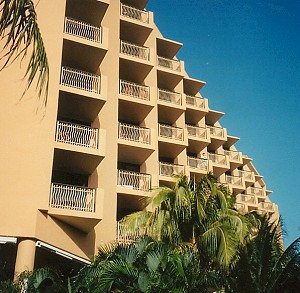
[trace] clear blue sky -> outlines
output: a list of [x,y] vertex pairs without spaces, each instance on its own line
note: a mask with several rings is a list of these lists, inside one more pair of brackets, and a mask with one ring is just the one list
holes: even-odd
[[177,57],[185,62],[185,67],[190,77],[206,81],[206,85],[201,92],[207,98],[211,109],[226,112],[220,123],[227,128],[229,134],[241,138],[236,145],[239,150],[253,158],[254,164],[266,182],[268,189],[272,190],[271,200],[278,204],[288,234],[285,238],[285,245],[289,244],[300,235],[300,154],[299,150],[300,138],[300,0],[246,0],[149,0],[147,9],[154,12],[155,22],[164,37],[178,41],[184,44]]

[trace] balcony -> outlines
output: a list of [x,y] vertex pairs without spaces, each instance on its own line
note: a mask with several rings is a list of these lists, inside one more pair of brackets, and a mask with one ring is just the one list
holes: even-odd
[[244,182],[242,177],[239,177],[227,175],[225,177],[226,182],[232,190],[233,191],[238,193],[244,191],[245,189],[245,187]]
[[175,127],[168,125],[163,124],[159,124],[159,136],[161,137],[170,139],[180,141],[184,141],[184,132],[182,128]]
[[242,165],[243,162],[242,158],[242,154],[240,152],[236,151],[224,150],[225,155],[227,155],[229,159],[231,170],[235,169],[239,166]]
[[70,225],[84,232],[88,232],[102,219],[103,207],[103,194],[98,191],[96,193],[96,189],[78,186],[55,183],[52,183],[51,188],[49,203],[49,207],[48,214],[49,214],[58,219],[69,224]]
[[224,155],[219,154],[209,153],[209,159],[211,162],[213,167],[213,171],[214,175],[218,177],[219,176],[229,170],[229,163],[227,157]]
[[237,210],[238,211],[242,213],[246,212],[246,208],[245,204],[240,203],[236,203],[235,206],[235,207]]
[[171,177],[174,175],[176,175],[184,173],[184,166],[182,165],[173,164],[169,163],[161,162],[159,164],[159,174],[163,176]]
[[273,212],[275,211],[274,206],[274,204],[270,202],[260,202],[259,204],[259,208],[268,212]]
[[97,149],[98,145],[99,129],[93,128],[86,126],[68,122],[58,121],[57,123],[55,141],[58,142],[65,143],[77,146],[88,148]]
[[133,242],[136,241],[137,238],[141,236],[141,235],[140,231],[137,231],[129,233],[125,228],[123,223],[120,221],[118,221],[117,224],[117,242],[120,243],[128,244]]
[[150,191],[151,187],[151,175],[131,171],[123,170],[118,170],[118,179],[117,183],[119,187],[124,188],[131,190],[135,190],[147,192]]
[[226,137],[225,132],[223,128],[211,126],[206,126],[209,128],[211,137],[223,139],[227,138]]
[[123,16],[127,18],[132,19],[145,24],[149,24],[149,12],[132,7],[121,3],[120,12],[121,16]]
[[172,59],[166,58],[159,56],[157,58],[157,63],[159,67],[161,67],[169,69],[173,71],[181,72],[181,65],[180,61]]
[[97,43],[102,43],[102,29],[101,27],[97,27],[79,20],[73,19],[69,17],[66,17],[65,20],[64,32],[67,34],[81,38],[90,41]]
[[133,57],[135,57],[144,60],[149,61],[150,57],[150,49],[147,47],[140,46],[129,42],[123,41],[121,39],[120,46],[120,53]]
[[182,97],[180,93],[173,92],[161,89],[158,89],[158,99],[161,101],[181,106],[182,104]]
[[120,88],[119,90],[120,94],[142,100],[150,101],[150,91],[149,87],[137,84],[132,82],[121,80],[120,81]]
[[192,125],[186,124],[187,132],[188,132],[188,136],[194,137],[199,139],[206,140],[208,139],[207,135],[207,131],[206,128],[196,126]]
[[247,190],[247,194],[253,195],[256,196],[265,197],[265,193],[263,189],[258,187],[248,187]]
[[95,189],[70,185],[52,183],[51,187],[51,191],[49,204],[51,208],[56,208],[74,210],[78,211],[91,212],[95,212]]
[[60,82],[61,85],[81,90],[85,92],[93,93],[99,95],[100,93],[100,76],[87,72],[67,67],[62,67],[61,77]]
[[209,171],[208,164],[208,160],[206,159],[197,158],[189,156],[187,158],[187,164],[192,170],[189,171],[193,172],[197,172],[199,171],[204,174],[208,172]]
[[256,204],[256,201],[255,196],[249,195],[240,194],[238,198],[237,197],[237,201],[239,201],[249,204]]
[[206,100],[203,98],[194,96],[186,95],[186,102],[187,106],[191,106],[196,108],[198,109],[205,110],[203,111],[207,112],[207,107]]
[[119,123],[119,136],[117,136],[121,139],[137,142],[145,144],[150,144],[150,129],[128,124],[123,123]]
[[255,181],[254,173],[252,171],[242,170],[238,170],[239,174],[240,177],[244,178],[246,185],[248,184],[246,183],[251,184]]

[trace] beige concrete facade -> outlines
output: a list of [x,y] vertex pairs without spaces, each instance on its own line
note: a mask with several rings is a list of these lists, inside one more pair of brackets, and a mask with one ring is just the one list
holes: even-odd
[[44,244],[39,246],[76,258],[89,259],[96,253],[98,245],[122,237],[117,221],[127,214],[142,208],[140,199],[150,196],[149,190],[158,186],[171,185],[174,181],[172,174],[183,173],[196,180],[211,170],[218,178],[219,182],[228,185],[229,189],[237,194],[237,208],[243,212],[256,210],[270,213],[278,218],[278,207],[269,201],[270,192],[248,156],[238,151],[234,145],[238,138],[229,135],[218,121],[224,113],[210,109],[208,102],[199,92],[206,83],[189,77],[184,68],[184,62],[177,60],[176,54],[183,44],[163,37],[154,23],[153,13],[145,10],[147,0],[102,0],[58,0],[42,1],[37,6],[38,20],[47,50],[50,67],[50,81],[49,96],[46,111],[35,112],[37,105],[36,93],[32,88],[19,103],[24,86],[22,78],[26,64],[14,64],[0,72],[1,106],[1,175],[0,188],[1,208],[0,237],[16,240],[16,273],[26,268],[32,269],[37,261],[35,254],[35,242]]

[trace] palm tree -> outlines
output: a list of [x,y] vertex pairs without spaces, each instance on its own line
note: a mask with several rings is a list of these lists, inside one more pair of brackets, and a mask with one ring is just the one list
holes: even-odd
[[175,246],[181,243],[189,243],[195,246],[198,250],[200,258],[203,264],[227,268],[234,263],[238,247],[245,241],[249,228],[245,217],[239,214],[234,208],[234,198],[223,186],[219,185],[212,174],[207,174],[197,183],[190,180],[184,175],[178,176],[175,185],[171,188],[164,187],[158,189],[151,200],[151,212],[145,211],[141,211],[127,216],[123,219],[126,228],[128,232],[139,230],[140,233],[148,235],[156,239],[165,241]]
[[279,223],[271,223],[268,217],[260,217],[260,226],[255,237],[244,246],[240,251],[239,261],[227,278],[226,292],[273,293],[296,292],[300,292],[300,237],[293,242],[284,252],[282,248]]
[[0,0],[0,38],[4,40],[4,53],[1,59],[4,59],[4,64],[0,70],[3,70],[6,66],[15,61],[20,57],[22,61],[31,49],[31,53],[24,77],[27,79],[27,84],[23,94],[28,90],[34,81],[34,80],[37,75],[37,83],[36,87],[38,91],[38,98],[42,100],[42,105],[46,106],[47,101],[49,78],[49,66],[45,48],[39,27],[37,21],[37,16],[34,4],[32,0]]
[[73,292],[99,292],[103,293],[108,292],[145,292],[149,293],[186,292],[205,292],[205,289],[202,290],[200,285],[203,278],[199,268],[196,256],[191,249],[187,248],[180,251],[174,250],[166,243],[155,241],[147,237],[144,237],[131,244],[117,244],[100,247],[98,256],[92,264],[83,268],[79,274],[73,281]]

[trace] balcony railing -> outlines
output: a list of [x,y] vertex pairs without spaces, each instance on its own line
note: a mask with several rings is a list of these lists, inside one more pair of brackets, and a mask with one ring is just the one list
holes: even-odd
[[50,200],[49,203],[51,208],[56,208],[74,210],[78,211],[91,212],[95,212],[95,189],[83,187],[62,184],[52,183],[51,188]]
[[124,223],[119,221],[118,223],[117,221],[117,242],[120,243],[126,243],[126,244],[134,242],[140,235],[141,237],[141,235],[140,231],[128,232],[126,228]]
[[242,161],[242,157],[240,152],[234,151],[225,150],[224,152],[226,156],[227,155],[231,161],[240,161],[238,162]]
[[178,60],[170,59],[159,56],[157,58],[158,66],[170,69],[176,71],[180,72],[181,70],[181,64]]
[[227,183],[232,185],[241,187],[243,186],[243,182],[241,177],[238,177],[226,175],[226,181]]
[[135,8],[121,3],[121,15],[129,18],[137,20],[144,23],[149,23],[149,13],[146,11]]
[[82,125],[67,122],[59,121],[57,123],[56,132],[56,136],[55,138],[57,142],[67,143],[73,145],[96,149],[98,146],[98,137],[99,133],[98,129]]
[[149,48],[141,46],[121,40],[120,45],[120,52],[123,54],[139,58],[145,60],[149,60]]
[[118,186],[120,186],[128,189],[145,191],[149,191],[151,187],[151,175],[131,171],[123,170],[118,170]]
[[128,124],[123,123],[119,123],[119,138],[122,139],[138,142],[144,143],[146,144],[150,144],[150,129]]
[[159,174],[165,176],[170,176],[179,174],[184,173],[184,166],[180,165],[172,164],[163,162],[159,162],[160,166]]
[[223,128],[211,126],[207,126],[210,130],[211,137],[212,136],[220,138],[225,138],[225,132]]
[[122,94],[128,96],[129,96],[143,100],[150,100],[150,92],[149,87],[140,85],[138,84],[122,80],[120,80],[120,94]]
[[162,137],[173,139],[181,141],[185,140],[184,139],[184,133],[182,128],[175,127],[163,124],[159,124],[159,136]]
[[210,160],[215,164],[222,165],[226,166],[227,164],[227,159],[225,155],[217,154],[209,153],[209,160]]
[[250,171],[244,170],[238,170],[239,174],[239,176],[245,178],[243,179],[253,181],[255,180],[254,175],[254,173]]
[[186,124],[187,131],[189,136],[191,136],[203,139],[207,139],[207,132],[206,128],[204,128],[192,125]]
[[274,211],[274,204],[270,202],[260,202],[259,205],[260,208],[266,210],[270,211]]
[[247,189],[247,193],[252,195],[259,196],[265,196],[264,190],[262,188],[256,187],[248,187]]
[[159,89],[158,92],[158,96],[159,100],[166,102],[170,102],[170,103],[178,105],[182,105],[182,98],[180,93],[177,93],[161,89]]
[[196,169],[204,171],[208,171],[208,160],[206,159],[197,158],[188,156],[188,158],[187,162],[189,167],[195,169]]
[[98,94],[100,94],[100,76],[90,73],[75,69],[67,67],[62,67],[61,78],[61,84],[70,87],[75,88],[86,91]]
[[102,43],[102,31],[101,27],[97,27],[87,23],[67,17],[65,19],[65,23],[64,32],[68,34],[82,38],[88,40],[98,43]]
[[241,201],[246,203],[255,204],[256,204],[256,201],[254,196],[249,195],[245,195],[241,194],[239,198],[240,200]]
[[246,209],[245,204],[240,203],[236,203],[235,205],[236,209],[240,212],[246,212]]
[[186,104],[192,106],[202,109],[205,109],[206,108],[205,99],[200,97],[190,96],[191,95],[186,95]]

